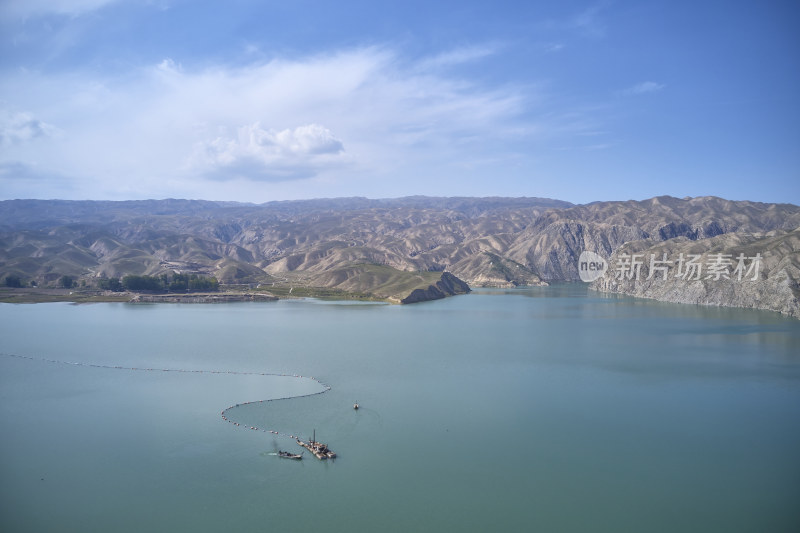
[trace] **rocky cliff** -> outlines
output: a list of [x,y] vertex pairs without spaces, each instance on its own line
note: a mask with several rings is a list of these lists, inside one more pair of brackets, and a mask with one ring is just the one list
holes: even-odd
[[647,240],[628,243],[618,248],[608,261],[608,268],[602,277],[592,283],[592,289],[680,303],[767,309],[800,318],[800,228],[790,232],[778,231],[762,234],[725,234],[710,238],[693,241],[684,236],[661,242]]

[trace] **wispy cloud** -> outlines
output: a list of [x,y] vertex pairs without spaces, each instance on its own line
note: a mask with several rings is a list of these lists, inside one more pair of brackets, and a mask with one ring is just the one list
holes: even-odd
[[664,84],[651,81],[646,81],[634,85],[623,90],[621,94],[628,95],[639,95],[657,92],[662,90],[666,87]]
[[32,110],[30,114],[6,116],[3,136],[15,142],[48,133],[49,124],[57,124],[62,131],[55,140],[27,153],[0,146],[0,163],[17,161],[46,174],[57,170],[67,176],[83,176],[83,188],[92,193],[111,183],[116,190],[152,191],[148,195],[188,195],[183,189],[226,179],[242,190],[227,189],[228,196],[251,196],[251,191],[272,184],[304,179],[319,183],[342,183],[349,180],[418,179],[437,175],[437,169],[485,158],[488,151],[533,130],[525,117],[535,89],[509,86],[484,86],[453,75],[443,66],[476,59],[491,53],[485,48],[466,49],[408,63],[388,48],[368,47],[293,59],[276,59],[240,67],[218,66],[191,69],[170,58],[118,78],[75,74],[51,75],[24,71],[0,82],[0,99],[11,100],[16,108]]
[[30,113],[14,111],[5,109],[0,109],[0,146],[17,144],[55,135],[58,131],[56,127],[43,121],[33,117]]
[[549,32],[556,32],[560,35],[559,40],[575,35],[592,38],[602,38],[606,36],[607,32],[607,27],[603,15],[607,8],[608,1],[602,1],[586,7],[582,10],[560,18],[549,18],[544,20],[538,24],[540,29]]
[[607,6],[605,2],[588,7],[572,18],[567,25],[571,28],[579,31],[587,36],[597,38],[606,36],[607,28],[603,19],[602,14]]
[[480,46],[471,46],[458,48],[430,57],[419,62],[417,66],[419,70],[428,70],[451,66],[454,66],[479,60],[497,53],[498,45],[482,45]]
[[121,1],[119,0],[4,0],[0,5],[0,18],[24,20],[33,17],[52,15],[59,15],[76,16],[99,9],[107,5]]
[[565,45],[562,43],[548,43],[542,46],[544,52],[549,53],[554,53],[559,52],[565,48]]

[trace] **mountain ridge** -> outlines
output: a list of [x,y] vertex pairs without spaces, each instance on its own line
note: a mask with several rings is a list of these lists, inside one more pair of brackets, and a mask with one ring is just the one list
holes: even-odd
[[[800,227],[800,206],[729,200],[716,197],[679,198],[664,196],[647,199],[579,204],[544,198],[411,197],[389,199],[345,198],[284,201],[259,204],[174,199],[123,201],[8,200],[0,202],[0,277],[11,275],[42,284],[54,284],[61,275],[72,275],[91,286],[98,278],[137,274],[157,275],[174,271],[216,276],[223,284],[286,283],[368,293],[382,283],[374,272],[366,276],[362,265],[376,265],[397,271],[390,286],[408,288],[397,276],[410,280],[415,273],[447,272],[473,286],[507,287],[579,280],[577,261],[581,251],[592,250],[608,258],[626,243],[643,241],[664,242],[678,237],[697,242],[727,234],[757,234]],[[404,295],[380,295],[402,300]]]

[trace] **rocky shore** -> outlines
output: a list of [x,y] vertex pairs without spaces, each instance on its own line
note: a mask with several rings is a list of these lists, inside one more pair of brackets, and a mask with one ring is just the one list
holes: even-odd
[[694,241],[681,237],[662,242],[642,241],[628,243],[617,249],[608,262],[608,270],[590,286],[596,290],[677,303],[752,308],[776,311],[800,319],[800,229],[789,232],[778,231],[760,235],[728,234]]

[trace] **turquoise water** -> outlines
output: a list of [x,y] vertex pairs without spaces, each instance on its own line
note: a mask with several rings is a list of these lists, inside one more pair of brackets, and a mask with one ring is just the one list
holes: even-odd
[[[799,531],[800,516],[800,322],[773,313],[676,305],[599,295],[573,286],[487,291],[411,306],[290,301],[207,305],[54,304],[0,305],[0,352],[83,364],[77,365],[0,356],[0,531],[17,531],[405,531],[493,531],[508,528],[547,532]],[[289,438],[243,428],[247,425],[308,437],[313,430],[340,455],[334,462],[281,460],[273,454],[277,449],[302,450]],[[234,404],[320,392],[320,383],[292,377],[119,370],[112,366],[310,375],[333,388],[325,394],[237,406],[226,413],[239,427],[221,420],[220,411]]]

